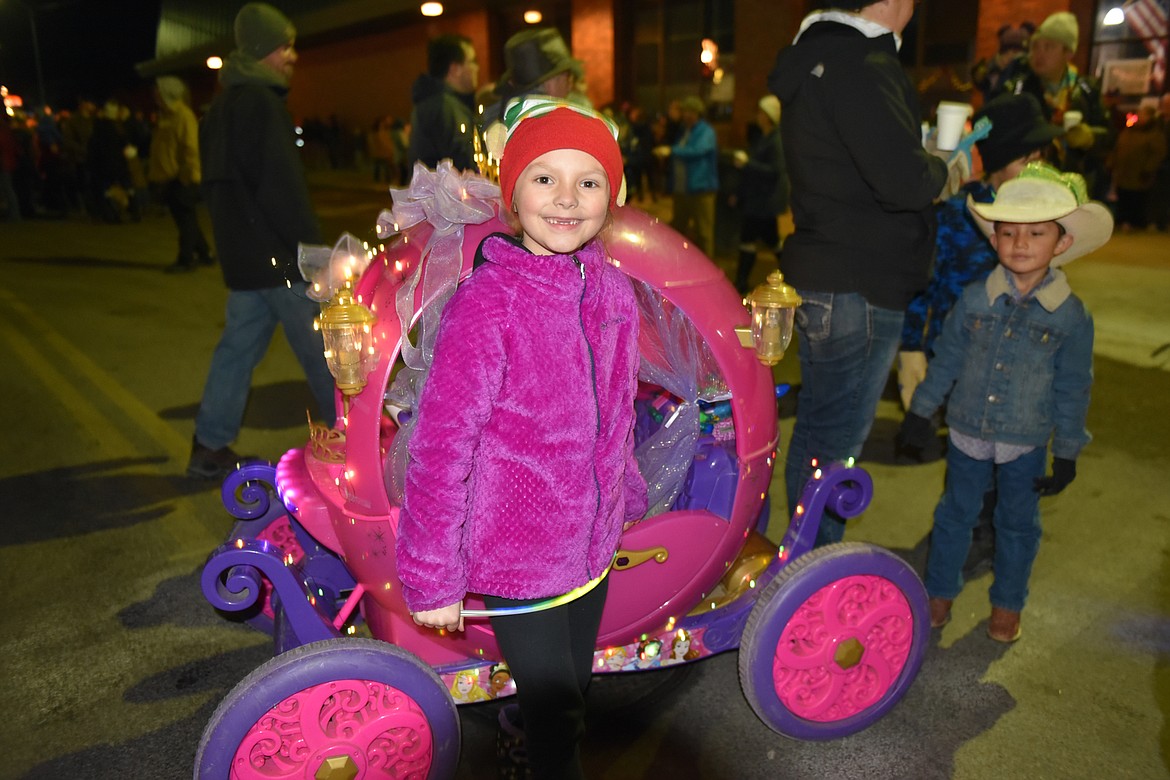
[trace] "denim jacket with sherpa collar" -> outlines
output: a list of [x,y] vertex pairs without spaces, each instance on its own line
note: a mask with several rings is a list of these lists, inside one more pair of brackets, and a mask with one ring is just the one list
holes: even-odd
[[1032,295],[1016,301],[1003,267],[993,271],[985,282],[969,285],[946,321],[924,380],[915,391],[910,412],[928,418],[946,402],[946,424],[956,432],[981,439],[1017,445],[1046,446],[1051,437],[1053,456],[1074,459],[1091,438],[1085,427],[1092,380],[1093,320],[1080,299],[1072,293],[1063,271],[1051,270],[1047,282]]

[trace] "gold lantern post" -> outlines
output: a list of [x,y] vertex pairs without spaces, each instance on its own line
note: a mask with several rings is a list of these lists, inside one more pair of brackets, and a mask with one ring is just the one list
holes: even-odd
[[348,413],[349,398],[361,391],[366,383],[366,379],[376,360],[371,325],[376,319],[367,307],[356,300],[351,279],[347,279],[328,303],[324,305],[318,323],[323,337],[325,358],[339,390],[343,393],[346,417]]
[[743,346],[753,348],[758,359],[766,365],[774,365],[781,360],[791,340],[794,322],[795,310],[803,301],[794,288],[784,282],[782,273],[773,270],[764,282],[745,298],[751,309],[751,326],[735,328]]

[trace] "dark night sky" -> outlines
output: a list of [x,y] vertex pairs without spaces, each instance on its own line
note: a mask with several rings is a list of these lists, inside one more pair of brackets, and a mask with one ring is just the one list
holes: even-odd
[[29,9],[34,11],[46,99],[54,107],[72,108],[82,95],[100,101],[112,95],[134,103],[149,96],[149,84],[138,76],[133,67],[136,63],[153,58],[159,15],[159,0],[0,0],[0,83],[23,98],[27,107],[40,102]]

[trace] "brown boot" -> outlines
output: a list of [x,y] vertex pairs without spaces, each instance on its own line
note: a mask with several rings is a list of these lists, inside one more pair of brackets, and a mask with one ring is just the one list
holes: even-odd
[[931,597],[928,602],[929,606],[931,628],[940,628],[946,625],[951,620],[951,610],[954,599],[947,599],[935,597]]
[[993,606],[987,630],[988,636],[994,640],[1006,643],[1012,643],[1019,639],[1022,633],[1020,623],[1020,612],[1013,611]]

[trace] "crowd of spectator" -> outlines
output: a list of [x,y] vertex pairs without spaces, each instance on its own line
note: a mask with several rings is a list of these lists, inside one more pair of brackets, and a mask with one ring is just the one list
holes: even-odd
[[[1001,28],[996,54],[971,66],[972,100],[978,104],[1006,92],[1031,92],[1039,98],[1046,117],[1059,125],[1079,109],[1083,124],[1052,147],[1048,155],[1060,168],[1085,174],[1093,195],[1114,207],[1122,231],[1170,228],[1170,162],[1170,101],[1145,101],[1139,110],[1121,107],[1116,95],[1102,94],[1097,80],[1078,72],[1071,62],[1079,44],[1075,21],[1069,14],[1055,14],[1039,28],[1028,20]],[[86,218],[112,223],[139,221],[146,213],[163,214],[167,200],[147,182],[151,144],[161,114],[156,105],[133,106],[115,97],[99,102],[84,97],[68,108],[14,109],[0,124],[0,220]],[[718,181],[704,183],[702,191],[688,192],[685,174],[692,167],[677,153],[689,149],[688,116],[708,126],[709,113],[696,95],[685,96],[658,107],[625,101],[599,107],[617,123],[624,160],[628,201],[635,205],[653,204],[665,196],[687,203],[704,200],[698,215],[686,210],[677,226],[714,254],[729,254],[735,250],[745,204],[738,197],[742,175],[737,161],[760,136],[760,121],[754,118],[732,135],[747,137],[744,149],[716,149]],[[411,117],[382,114],[369,124],[349,123],[333,115],[307,117],[300,122],[306,168],[366,171],[375,182],[404,187],[411,176]],[[567,81],[566,95],[586,102],[580,61],[552,46],[541,35],[561,40],[555,31],[545,29],[517,36],[515,61],[504,76],[534,83],[510,84],[511,91],[547,92],[546,73],[525,75],[524,68],[542,68]],[[467,105],[483,104],[484,94],[498,100],[505,92],[490,84],[478,89],[468,84]],[[546,56],[563,56],[564,62],[534,62],[524,49],[527,42],[538,42]],[[1054,92],[1043,84],[1055,79],[1076,87]],[[707,226],[711,195],[717,196],[713,230]],[[740,276],[752,267],[743,253]],[[742,291],[749,285],[746,277],[735,280]],[[932,106],[923,105],[927,121]],[[747,239],[738,242],[747,253]]]
[[87,214],[107,222],[141,219],[148,195],[144,161],[149,154],[152,131],[151,118],[143,110],[135,110],[112,98],[99,107],[91,100],[81,100],[73,110],[12,111],[0,124],[0,156],[7,186],[0,187],[0,211],[9,220],[33,218],[59,218]]

